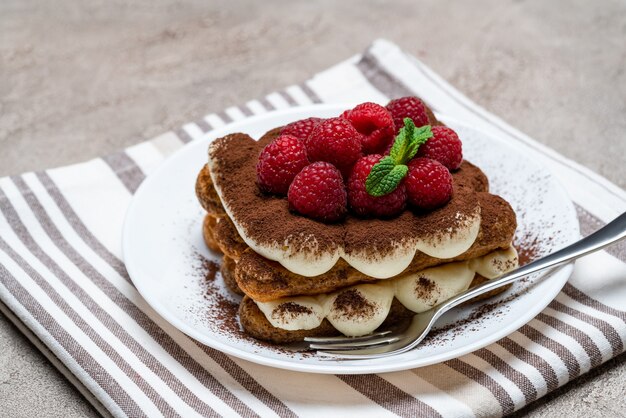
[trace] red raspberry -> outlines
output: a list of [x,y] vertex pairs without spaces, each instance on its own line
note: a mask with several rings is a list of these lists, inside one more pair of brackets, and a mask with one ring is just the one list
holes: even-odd
[[425,144],[421,145],[416,156],[428,158],[438,161],[450,170],[455,170],[459,168],[463,159],[462,150],[462,144],[456,132],[449,128],[444,126],[432,126],[433,137],[429,139]]
[[289,124],[283,127],[279,134],[284,135],[290,135],[295,137],[303,141],[308,137],[313,130],[322,120],[321,118],[311,117],[309,118],[300,120]]
[[347,214],[347,195],[342,176],[339,170],[330,163],[319,161],[309,165],[296,175],[288,191],[288,202],[291,210],[311,218],[328,223],[341,220]]
[[300,140],[293,136],[287,135],[281,135],[263,149],[260,154],[257,165],[257,183],[260,189],[265,192],[283,195],[287,194],[288,189],[293,179],[303,168],[309,164],[306,154],[305,146]]
[[416,127],[421,127],[430,123],[426,108],[423,102],[417,97],[410,96],[408,97],[404,97],[392,100],[387,104],[386,108],[390,113],[394,121],[396,131],[396,135],[403,126],[404,128],[404,118],[408,118],[412,119]]
[[373,154],[360,158],[354,166],[348,180],[348,198],[350,206],[353,212],[360,216],[391,217],[399,214],[405,209],[407,198],[406,190],[403,182],[392,192],[386,195],[378,197],[371,196],[366,190],[365,185],[366,180],[373,166],[380,161],[382,155]]
[[329,162],[336,166],[342,173],[349,174],[351,167],[361,155],[361,139],[362,135],[346,120],[342,118],[330,118],[320,123],[305,141],[307,156],[311,162],[318,161],[324,161]]
[[364,154],[379,154],[385,151],[389,143],[393,140],[395,131],[393,118],[386,108],[375,103],[369,102],[357,105],[354,109],[346,111],[340,116],[350,121],[357,131],[363,135],[362,142],[362,146]]
[[444,205],[449,201],[452,195],[452,177],[447,168],[440,163],[434,160],[426,158],[415,158],[408,163],[409,170],[407,176],[404,180],[408,197],[409,203],[418,209],[431,210]]

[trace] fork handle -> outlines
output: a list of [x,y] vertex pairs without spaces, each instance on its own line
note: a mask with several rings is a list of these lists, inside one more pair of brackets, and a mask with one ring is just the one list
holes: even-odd
[[436,308],[440,313],[480,295],[513,282],[527,275],[572,261],[593,252],[597,251],[626,237],[626,211],[602,228],[582,239],[566,247],[508,273],[501,277],[496,279],[490,280],[478,286],[469,289],[448,300]]

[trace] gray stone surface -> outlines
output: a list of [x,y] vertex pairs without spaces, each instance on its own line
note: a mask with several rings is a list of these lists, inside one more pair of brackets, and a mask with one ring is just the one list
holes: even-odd
[[[411,52],[479,104],[551,147],[626,188],[626,2],[544,1],[537,0],[456,2],[452,1],[285,1],[271,0],[262,2],[206,1],[171,2],[146,0],[130,2],[96,0],[87,2],[3,0],[0,4],[0,176],[76,162],[131,145],[208,113],[256,97],[305,78],[365,48],[376,37],[386,37]],[[0,416],[82,416],[95,414],[76,392],[4,319],[0,319]],[[625,412],[626,359],[624,355],[521,412],[530,416],[619,416]]]

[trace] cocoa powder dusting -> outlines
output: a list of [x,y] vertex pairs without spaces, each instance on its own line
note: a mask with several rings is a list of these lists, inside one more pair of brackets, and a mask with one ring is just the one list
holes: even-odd
[[261,150],[278,135],[279,129],[275,129],[264,135],[258,142],[244,134],[232,134],[214,141],[210,147],[210,156],[216,162],[213,166],[215,186],[221,189],[222,203],[229,208],[233,215],[233,221],[243,227],[248,235],[259,243],[282,245],[287,241],[291,246],[299,251],[315,254],[335,249],[343,234],[341,225],[328,225],[300,216],[294,215],[289,211],[287,199],[262,193],[256,183],[256,164]]
[[341,315],[349,319],[364,318],[373,316],[376,311],[376,305],[373,303],[365,299],[357,289],[350,289],[339,294],[336,298],[333,304],[334,309],[341,313]]
[[194,251],[193,254],[194,261],[193,266],[193,270],[196,275],[203,277],[207,281],[211,281],[215,280],[216,274],[220,268],[219,264],[212,260],[207,259],[203,256],[197,251]]
[[[222,203],[230,209],[233,221],[244,229],[249,237],[260,244],[279,245],[288,245],[296,251],[314,255],[344,247],[346,253],[364,255],[376,258],[385,256],[401,245],[405,245],[417,237],[430,237],[436,240],[442,233],[457,230],[481,206],[485,212],[490,212],[490,206],[498,207],[502,204],[495,199],[485,198],[489,194],[481,191],[486,188],[487,181],[483,172],[477,167],[466,161],[462,162],[461,168],[453,173],[454,185],[453,196],[450,202],[441,208],[425,213],[407,210],[394,219],[361,219],[348,215],[344,222],[337,224],[325,224],[290,212],[286,198],[261,193],[256,183],[256,165],[260,151],[278,135],[279,129],[267,133],[257,143],[246,134],[232,134],[214,141],[210,149],[210,155],[213,161],[212,168],[215,186],[221,190]],[[514,214],[508,210],[509,223],[514,223]]]
[[220,267],[218,264],[213,261],[210,261],[206,260],[203,267],[206,271],[205,278],[206,281],[211,281],[215,280],[216,274],[219,271]]
[[529,232],[520,237],[516,236],[513,243],[518,253],[518,257],[519,265],[523,266],[536,259],[540,258],[542,254],[539,249],[541,248],[538,236],[534,232]]
[[226,335],[244,335],[238,323],[237,316],[239,301],[229,299],[223,295],[218,282],[215,280],[220,268],[219,264],[202,256],[199,252],[195,251],[194,256],[193,270],[196,276],[202,279],[203,297],[207,302],[204,307],[206,311],[205,315],[211,319],[212,327],[216,331]]
[[293,302],[287,302],[279,305],[272,311],[272,317],[275,319],[281,319],[285,320],[294,319],[302,314],[310,314],[314,312],[308,307],[303,306]]
[[[314,352],[307,352],[297,353],[279,346],[255,339],[244,332],[239,322],[238,313],[241,297],[232,293],[223,285],[219,268],[219,264],[202,256],[198,251],[194,251],[190,261],[192,266],[193,276],[200,280],[204,303],[192,309],[190,313],[204,324],[209,326],[212,331],[226,338],[243,341],[259,348],[270,349],[277,353],[295,358],[304,358],[314,356]],[[306,307],[301,307],[307,311]]]
[[442,346],[460,336],[465,335],[469,332],[475,332],[486,327],[485,322],[491,319],[501,317],[505,314],[508,309],[507,303],[527,292],[527,288],[496,301],[487,303],[479,301],[480,305],[475,307],[470,311],[469,315],[451,324],[433,328],[421,345],[426,346],[438,345]]
[[245,337],[249,338],[241,329],[237,318],[239,303],[225,298],[220,292],[219,288],[212,286],[213,282],[207,282],[208,285],[204,295],[205,300],[212,302],[207,305],[208,311],[208,315],[212,321],[215,321],[216,329],[219,333],[229,336],[236,336],[240,338]]
[[417,282],[414,291],[416,297],[429,300],[433,295],[433,293],[437,291],[438,285],[434,282],[425,277],[420,277]]

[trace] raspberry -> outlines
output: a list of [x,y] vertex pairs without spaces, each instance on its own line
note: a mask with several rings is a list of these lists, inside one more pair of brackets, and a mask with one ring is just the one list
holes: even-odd
[[353,212],[359,216],[390,217],[397,215],[405,209],[407,198],[406,190],[403,182],[392,192],[386,195],[378,197],[371,196],[366,190],[365,183],[367,178],[370,173],[373,166],[380,161],[383,155],[371,154],[358,160],[354,166],[348,180],[348,198],[350,206]]
[[295,137],[303,141],[308,137],[313,130],[322,120],[321,118],[311,117],[309,118],[300,120],[291,123],[283,127],[279,134],[284,135],[290,135]]
[[313,131],[305,141],[307,156],[311,162],[318,161],[325,161],[334,165],[345,174],[349,174],[351,167],[361,155],[361,139],[362,135],[346,120],[341,118],[330,118],[320,123]]
[[342,176],[339,170],[330,163],[319,161],[307,166],[295,176],[288,192],[288,199],[290,210],[297,212],[308,217],[328,223],[341,220],[347,214],[347,195]]
[[394,122],[396,135],[404,125],[404,118],[411,118],[415,124],[416,127],[421,127],[430,123],[427,111],[425,105],[419,98],[410,96],[392,100],[387,104],[386,108],[390,113]]
[[261,151],[257,165],[257,182],[260,189],[265,192],[283,195],[287,194],[288,189],[293,179],[303,168],[309,164],[306,154],[305,146],[300,140],[293,136],[287,135],[281,135],[269,144]]
[[432,126],[433,137],[420,147],[416,156],[428,158],[438,161],[450,170],[455,170],[459,168],[463,158],[462,153],[462,144],[456,132],[449,128],[444,126]]
[[418,209],[431,210],[444,205],[449,201],[452,195],[452,177],[447,168],[440,163],[434,160],[426,158],[415,158],[408,163],[409,170],[407,176],[404,180],[409,203]]
[[367,102],[357,105],[354,109],[346,111],[340,116],[350,121],[356,130],[363,135],[362,142],[362,146],[364,154],[379,154],[385,151],[389,143],[393,140],[395,131],[394,122],[392,116],[384,107],[374,103]]

